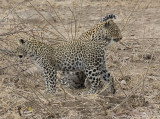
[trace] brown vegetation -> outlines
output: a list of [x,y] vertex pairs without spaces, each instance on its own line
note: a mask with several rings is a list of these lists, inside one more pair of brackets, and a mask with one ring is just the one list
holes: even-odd
[[[155,119],[160,117],[160,40],[160,1],[158,0],[47,0],[11,0],[2,0],[0,3],[0,82],[0,119],[49,119],[53,118],[68,119],[95,119],[118,118]],[[113,95],[106,94],[105,91],[98,95],[83,96],[79,94],[83,91],[81,90],[73,90],[65,88],[60,85],[55,95],[49,95],[44,93],[44,78],[40,69],[29,59],[19,60],[14,53],[14,50],[17,45],[17,39],[20,37],[34,37],[47,42],[54,44],[77,38],[82,33],[90,28],[99,21],[100,18],[111,13],[116,14],[120,17],[115,21],[121,28],[123,35],[123,39],[120,43],[114,44],[107,48],[106,54],[107,56],[107,66],[109,70],[115,78],[117,93]]]

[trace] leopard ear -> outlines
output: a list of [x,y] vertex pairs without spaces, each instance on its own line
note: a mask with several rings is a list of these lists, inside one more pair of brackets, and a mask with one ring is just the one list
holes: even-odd
[[18,41],[22,44],[26,43],[25,42],[23,39],[21,39]]
[[114,21],[110,20],[105,23],[105,27],[109,27],[112,23]]

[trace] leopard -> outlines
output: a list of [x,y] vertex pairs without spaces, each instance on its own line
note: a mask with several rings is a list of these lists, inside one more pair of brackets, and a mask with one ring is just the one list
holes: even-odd
[[19,58],[28,57],[35,61],[35,62],[42,70],[44,74],[45,79],[46,91],[44,91],[51,94],[55,94],[56,92],[57,75],[57,71],[73,71],[71,72],[78,71],[82,71],[84,72],[86,77],[89,81],[91,85],[87,92],[86,91],[82,93],[83,95],[90,94],[95,94],[100,83],[102,79],[103,80],[109,83],[111,87],[110,89],[112,93],[115,93],[115,89],[111,82],[110,84],[111,78],[110,73],[108,73],[108,71],[105,64],[106,64],[106,59],[104,47],[105,47],[104,42],[99,43],[99,42],[92,41],[88,40],[89,41],[76,40],[65,42],[52,46],[52,45],[33,38],[22,38],[24,39],[19,39],[19,45],[17,48],[18,56]]
[[99,42],[100,41],[106,41],[106,45],[105,43],[106,46],[110,44],[111,41],[113,41],[117,42],[121,40],[122,39],[122,35],[120,30],[118,26],[113,20],[114,18],[115,20],[118,16],[113,14],[109,14],[109,15],[104,16],[106,17],[101,18],[100,22],[87,31],[81,34],[79,38],[77,39],[80,40],[91,40]]
[[[118,18],[118,16],[114,14],[109,14],[104,17],[100,19],[99,23],[97,24],[93,27],[87,31],[83,33],[80,36],[78,40],[82,40],[83,41],[87,40],[94,41],[98,42],[105,41],[105,46],[111,44],[112,39],[116,42],[120,41],[122,39],[122,35],[120,30],[118,26],[113,20]],[[85,88],[86,86],[85,79],[86,77],[84,72],[82,71],[78,72],[63,72],[62,75],[61,82],[64,86],[65,84],[67,88],[76,89]],[[114,82],[114,80],[111,81]]]

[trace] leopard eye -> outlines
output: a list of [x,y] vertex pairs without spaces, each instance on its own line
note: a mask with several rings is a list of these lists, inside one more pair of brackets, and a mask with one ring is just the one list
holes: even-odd
[[19,40],[21,44],[24,44],[26,42],[22,39]]
[[19,55],[19,58],[22,58],[23,56],[24,55]]
[[107,27],[111,26],[112,28],[112,21],[110,20],[111,21],[106,22],[105,27]]
[[110,26],[110,21],[108,21],[107,25]]

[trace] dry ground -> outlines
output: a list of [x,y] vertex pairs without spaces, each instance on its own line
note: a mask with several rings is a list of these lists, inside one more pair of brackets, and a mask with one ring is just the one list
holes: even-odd
[[[22,0],[1,0],[0,3],[0,119],[49,119],[53,118],[62,119],[105,119],[109,118],[124,119],[156,119],[160,118],[160,38],[160,0],[47,0],[31,0],[31,4],[26,0],[23,3]],[[116,14],[120,17],[115,21],[121,28],[123,35],[122,43],[114,44],[107,49],[107,66],[109,70],[116,79],[116,83],[117,93],[114,95],[105,94],[104,92],[100,95],[93,95],[85,97],[79,95],[82,90],[76,90],[64,89],[68,92],[65,96],[62,88],[58,88],[56,95],[52,96],[44,93],[44,78],[41,72],[31,60],[25,59],[20,62],[13,52],[17,44],[17,39],[20,37],[34,37],[48,42],[54,44],[65,40],[76,39],[80,34],[93,26],[103,16],[111,13]]]

